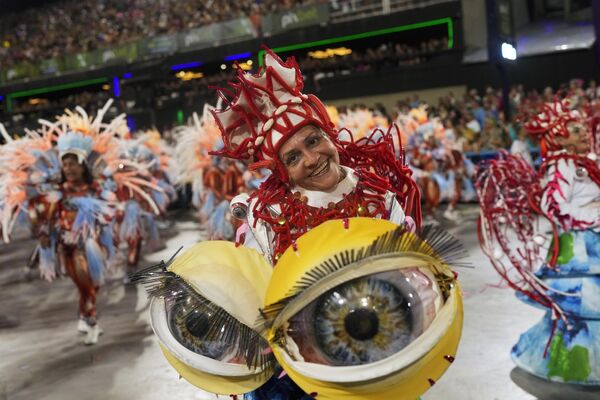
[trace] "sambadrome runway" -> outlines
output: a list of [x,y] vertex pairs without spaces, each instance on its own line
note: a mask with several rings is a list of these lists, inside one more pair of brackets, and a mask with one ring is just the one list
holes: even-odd
[[[83,337],[76,332],[77,292],[68,277],[49,283],[27,276],[25,266],[34,243],[24,231],[19,240],[16,235],[13,243],[0,246],[0,400],[120,400],[217,399],[214,394],[204,393],[180,378],[163,357],[149,323],[148,302],[143,288],[123,285],[121,270],[110,275],[100,293],[98,307],[103,334],[97,345],[89,347],[83,344]],[[512,290],[500,286],[500,280],[479,248],[475,232],[478,209],[475,205],[461,207],[464,218],[458,223],[444,221],[443,225],[463,242],[470,253],[470,259],[475,268],[458,270],[465,301],[465,323],[460,347],[453,366],[434,387],[423,396],[424,400],[460,400],[599,399],[600,392],[560,386],[562,393],[550,395],[552,384],[531,377],[515,368],[508,353],[520,334],[538,321],[543,312],[517,301]],[[171,215],[174,226],[168,229],[165,249],[151,254],[145,253],[140,266],[146,266],[167,259],[182,246],[186,247],[206,237],[190,214]]]

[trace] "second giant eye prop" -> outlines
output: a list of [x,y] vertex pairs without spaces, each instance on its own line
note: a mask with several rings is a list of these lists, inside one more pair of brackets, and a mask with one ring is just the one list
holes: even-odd
[[159,338],[165,355],[181,376],[202,389],[221,394],[240,394],[253,390],[270,378],[278,363],[303,390],[319,399],[415,399],[429,389],[443,374],[455,358],[462,328],[463,311],[460,290],[451,267],[460,266],[465,253],[458,242],[440,229],[427,227],[419,234],[410,233],[387,221],[364,218],[328,221],[298,239],[297,253],[291,247],[282,256],[274,269],[254,251],[225,242],[207,242],[198,244],[178,257],[169,265],[161,265],[140,273],[137,278],[148,286],[152,301],[152,325]]

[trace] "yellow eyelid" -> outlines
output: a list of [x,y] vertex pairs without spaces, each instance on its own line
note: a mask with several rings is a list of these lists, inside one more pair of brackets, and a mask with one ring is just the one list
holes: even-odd
[[[266,308],[289,297],[308,272],[337,255],[348,251],[355,252],[363,249],[377,239],[399,228],[396,224],[388,221],[369,218],[356,217],[348,219],[347,227],[343,220],[331,220],[320,225],[299,238],[297,242],[297,252],[290,247],[284,253],[274,268],[272,282],[278,282],[277,285],[270,284],[265,297]],[[430,245],[413,234],[405,232],[409,239],[414,238],[417,246],[411,248],[413,257],[418,257],[422,263],[431,265],[433,276],[444,279],[446,286],[454,280],[454,274]],[[285,315],[281,312],[276,316],[271,316],[273,322],[272,326],[280,325],[284,320],[284,316],[289,316],[290,304],[295,303],[293,310],[299,311],[301,304],[308,304],[305,299],[310,297],[303,295],[297,299],[291,300],[281,311],[285,310]],[[396,253],[388,253],[389,257],[401,253],[400,247]],[[322,286],[318,284],[310,287],[318,287],[322,291]],[[351,279],[345,278],[340,284]],[[373,272],[369,272],[361,275],[363,276]],[[316,247],[313,243],[320,243]],[[415,266],[410,263],[406,266]],[[369,260],[375,260],[374,256]],[[338,276],[337,271],[333,275]]]
[[245,393],[254,390],[263,384],[266,380],[263,375],[258,374],[256,375],[236,377],[215,375],[201,371],[185,364],[174,356],[160,343],[160,348],[168,362],[176,369],[180,376],[195,386],[214,393],[225,395],[229,395],[233,393]]
[[[272,267],[261,255],[254,250],[243,246],[236,247],[234,243],[223,241],[210,241],[199,243],[189,248],[170,263],[168,270],[176,275],[206,299],[217,305],[238,321],[260,334],[262,327],[255,327],[259,308],[264,300],[264,293],[271,277]],[[233,364],[208,358],[185,347],[173,336],[168,325],[167,313],[165,300],[161,298],[154,298],[151,303],[151,315],[153,328],[159,338],[161,349],[170,364],[176,369],[179,374],[192,384],[204,390],[225,395],[246,393],[262,385],[270,376],[263,368],[252,369],[244,364]],[[264,364],[268,369],[270,364]]]
[[[264,300],[264,295],[271,276],[272,269],[266,260],[255,250],[242,246],[236,247],[234,243],[225,241],[209,241],[196,244],[177,257],[167,269],[176,274],[204,297],[225,310],[239,321],[249,327],[256,328],[255,324],[259,315],[258,310]],[[229,297],[228,293],[237,293]]]

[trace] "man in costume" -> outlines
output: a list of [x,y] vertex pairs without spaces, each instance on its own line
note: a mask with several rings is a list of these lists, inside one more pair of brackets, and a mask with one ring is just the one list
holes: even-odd
[[146,165],[147,169],[137,176],[135,175],[136,167],[127,167],[128,173],[132,173],[131,178],[149,182],[153,186],[147,187],[140,193],[122,185],[116,193],[119,204],[116,216],[117,230],[117,241],[127,243],[128,248],[126,273],[124,277],[124,282],[129,283],[129,275],[137,269],[143,240],[152,252],[160,247],[161,243],[157,219],[165,215],[168,206],[171,201],[175,200],[176,192],[169,182],[167,171],[170,163],[170,156],[165,144],[155,136],[159,133],[155,131],[149,131],[134,139],[121,140],[122,157],[127,159],[139,165]]

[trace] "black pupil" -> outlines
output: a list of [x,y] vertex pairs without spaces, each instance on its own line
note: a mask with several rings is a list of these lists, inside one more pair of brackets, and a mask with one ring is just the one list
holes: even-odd
[[190,334],[198,338],[203,338],[207,332],[209,328],[209,319],[206,314],[195,311],[191,313],[186,317],[185,322],[186,327]]
[[344,319],[344,325],[347,332],[354,339],[362,341],[371,339],[378,333],[379,327],[379,320],[375,311],[370,309],[361,308],[350,311]]

